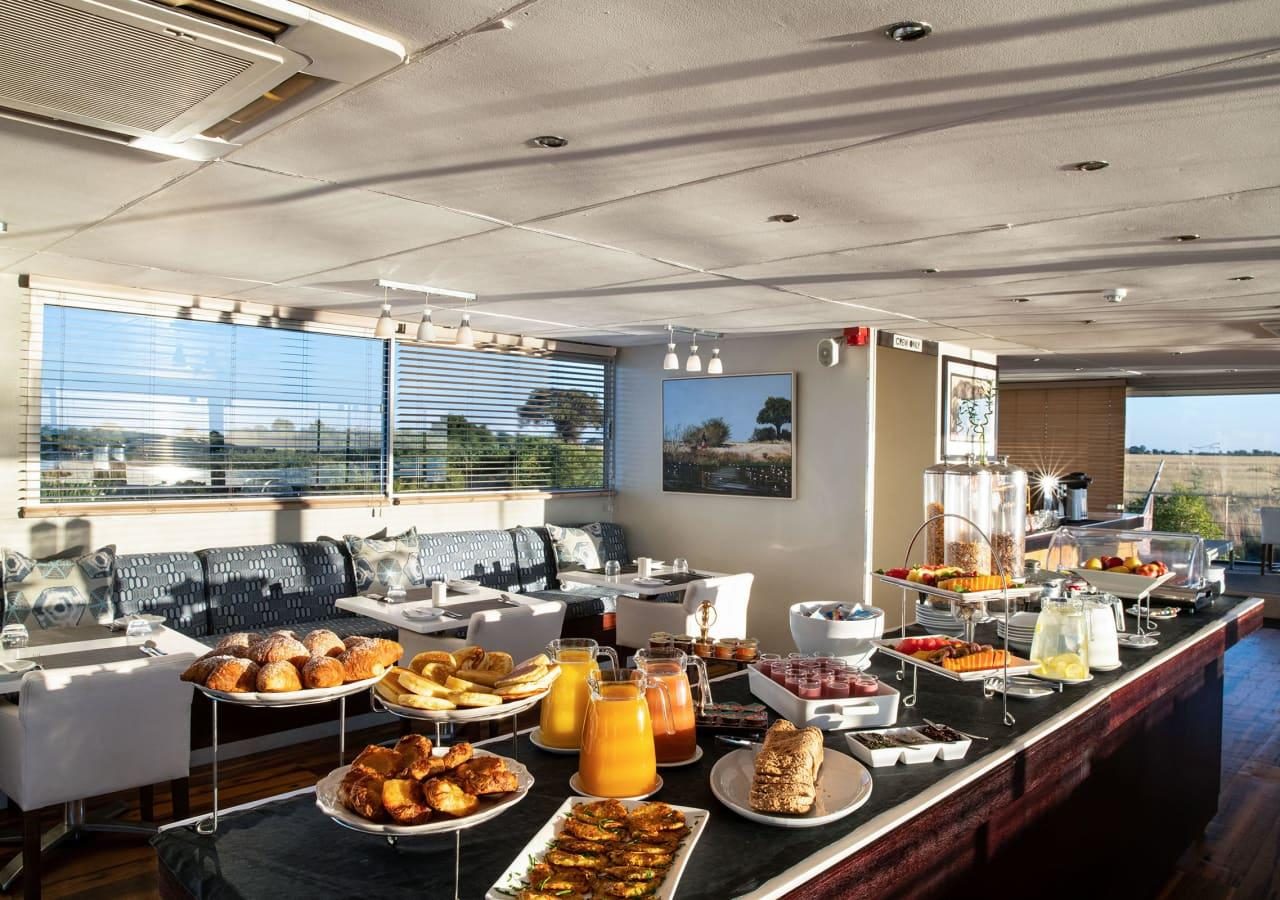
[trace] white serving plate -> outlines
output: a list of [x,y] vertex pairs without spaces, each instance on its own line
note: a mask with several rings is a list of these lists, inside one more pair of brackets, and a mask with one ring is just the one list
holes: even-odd
[[580,752],[580,748],[566,748],[554,747],[544,743],[541,738],[541,731],[540,726],[535,726],[528,735],[531,743],[536,747],[548,753],[559,755],[578,755]]
[[1153,578],[1124,573],[1108,572],[1082,568],[1073,568],[1068,570],[1101,591],[1126,599],[1141,599],[1153,590],[1176,576],[1177,572],[1171,571],[1161,576]]
[[[911,747],[892,747],[873,750],[858,742],[854,734],[846,734],[846,739],[853,756],[874,767],[893,765],[899,762],[906,764],[915,764],[934,761],[939,758],[948,761],[959,759],[966,755],[972,743],[969,739],[952,742],[932,742]],[[894,735],[901,732],[915,731],[911,728],[904,727],[860,732]]]
[[[968,672],[953,672],[939,665],[912,657],[897,651],[895,645],[904,638],[889,639],[876,642],[886,654],[952,680],[964,682],[984,681],[993,675],[1002,675],[1005,671],[1004,666]],[[1012,655],[1007,670],[1009,675],[1028,674],[1038,667],[1036,663]],[[933,635],[913,636],[917,638],[923,637],[949,637],[946,635]]]
[[651,577],[635,577],[631,579],[631,583],[645,587],[656,587],[668,585],[667,581],[663,579]]
[[289,692],[256,692],[234,693],[214,690],[198,684],[193,685],[196,690],[220,702],[245,706],[264,707],[284,707],[316,704],[355,694],[370,688],[385,676],[379,675],[330,688],[306,689]]
[[757,812],[749,807],[749,794],[754,772],[756,749],[737,749],[722,757],[712,769],[709,786],[717,799],[731,810],[752,821],[784,828],[801,828],[814,827],[834,821],[849,815],[868,801],[872,790],[871,776],[865,765],[846,754],[825,747],[823,764],[817,778],[815,803],[807,814],[778,814]]
[[446,580],[446,588],[468,594],[477,592],[481,590],[483,586],[480,582],[471,580],[458,579],[456,580]]
[[531,708],[549,693],[550,688],[530,697],[496,706],[467,708],[462,708],[451,710],[426,710],[401,705],[390,701],[371,691],[371,704],[376,711],[380,708],[402,718],[444,722],[453,721],[479,721],[508,717]]
[[[316,805],[327,815],[340,825],[361,832],[392,836],[417,836],[458,831],[488,821],[524,798],[534,783],[533,776],[516,760],[506,758],[507,767],[518,775],[518,788],[506,794],[480,798],[480,806],[474,814],[459,818],[438,814],[425,824],[412,826],[378,823],[367,820],[345,807],[338,798],[339,785],[351,766],[342,766],[329,773],[316,786]],[[444,756],[449,748],[433,748],[433,754],[438,757]],[[477,747],[474,751],[475,756],[497,756]]]
[[580,772],[576,772],[570,777],[569,786],[575,793],[592,800],[617,799],[623,801],[642,801],[657,794],[664,787],[664,781],[660,774],[656,775],[655,782],[650,790],[640,795],[620,798],[611,798],[592,794],[583,787]]
[[809,700],[801,698],[751,665],[747,669],[751,693],[784,717],[800,726],[812,725],[822,730],[891,726],[897,721],[900,693],[884,681],[879,682],[875,696]]
[[[530,868],[542,859],[557,835],[557,827],[575,806],[595,801],[583,797],[569,797],[515,857],[512,862],[485,895],[485,900],[511,900],[524,886],[523,878]],[[672,808],[684,814],[690,832],[679,845],[671,865],[653,897],[657,900],[670,900],[674,898],[679,881],[688,863],[694,847],[705,828],[710,812],[703,809],[671,805]],[[629,812],[643,805],[643,801],[621,801]]]

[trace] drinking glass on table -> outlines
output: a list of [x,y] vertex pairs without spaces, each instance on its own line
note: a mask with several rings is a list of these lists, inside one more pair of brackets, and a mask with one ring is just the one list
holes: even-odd
[[672,565],[672,569],[675,574],[685,574],[689,572],[689,566],[687,558],[674,558]]
[[0,657],[11,659],[19,659],[22,655],[22,650],[27,647],[29,640],[29,633],[25,625],[18,623],[13,623],[4,626],[0,634]]
[[603,572],[606,577],[618,577],[621,572],[621,566],[619,561],[611,559],[604,562]]

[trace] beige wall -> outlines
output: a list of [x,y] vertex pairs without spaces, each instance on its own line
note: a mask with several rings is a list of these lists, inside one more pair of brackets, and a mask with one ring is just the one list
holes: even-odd
[[665,559],[685,555],[694,567],[729,572],[751,571],[757,575],[749,613],[749,630],[770,650],[792,647],[786,610],[792,603],[815,600],[863,601],[867,568],[866,540],[868,436],[868,348],[845,348],[837,368],[821,368],[816,361],[817,334],[808,334],[734,340],[721,344],[728,373],[796,371],[796,499],[790,500],[665,493],[661,490],[661,383],[666,374],[661,368],[664,346],[628,348],[619,356],[617,375],[618,520],[625,525],[633,552]]
[[121,553],[187,549],[278,541],[312,540],[321,535],[340,536],[345,533],[371,534],[385,527],[393,533],[412,525],[429,532],[475,528],[497,528],[552,522],[580,522],[612,517],[611,498],[576,498],[407,505],[385,509],[356,508],[277,511],[202,513],[144,516],[95,516],[79,519],[19,519],[18,514],[18,441],[21,421],[18,400],[21,360],[19,323],[24,319],[25,292],[18,288],[16,276],[0,274],[0,320],[10,324],[0,335],[0,438],[0,545],[43,556],[74,546],[100,546],[114,543]]

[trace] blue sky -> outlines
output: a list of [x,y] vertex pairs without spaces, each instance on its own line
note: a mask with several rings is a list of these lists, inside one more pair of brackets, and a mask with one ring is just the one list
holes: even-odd
[[1233,395],[1180,397],[1130,397],[1127,402],[1126,425],[1126,446],[1145,445],[1150,448],[1181,451],[1196,450],[1207,452],[1259,449],[1280,452],[1280,394]]
[[756,418],[766,398],[770,396],[791,397],[791,374],[664,380],[664,427],[698,424],[706,419],[718,416],[726,420],[731,428],[730,441],[747,441],[757,427]]

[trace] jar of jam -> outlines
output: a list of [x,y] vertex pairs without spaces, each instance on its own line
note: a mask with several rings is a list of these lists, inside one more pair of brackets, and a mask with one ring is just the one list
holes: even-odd
[[680,635],[675,635],[673,639],[675,648],[687,654],[693,653],[694,637],[691,635],[684,634]]
[[875,696],[878,692],[878,677],[874,675],[864,673],[857,676],[851,683],[851,692],[852,696]]
[[714,657],[718,659],[733,659],[738,641],[735,639],[720,639],[715,641],[713,652]]
[[822,695],[822,686],[820,678],[813,674],[809,674],[801,678],[798,685],[797,694],[801,699],[819,699]]
[[726,703],[721,706],[720,719],[720,724],[724,726],[733,727],[741,727],[743,723],[743,709],[741,705],[736,703]]
[[754,661],[758,654],[758,640],[753,638],[747,638],[737,640],[733,655],[736,660],[745,661]]
[[693,646],[695,655],[704,658],[708,658],[712,656],[713,648],[713,643],[710,639],[695,638]]
[[668,650],[673,649],[674,645],[673,637],[670,633],[664,632],[655,632],[650,635],[649,642],[649,650]]
[[756,668],[765,675],[771,675],[772,665],[775,662],[781,662],[781,658],[779,654],[773,653],[760,654],[756,663]]

